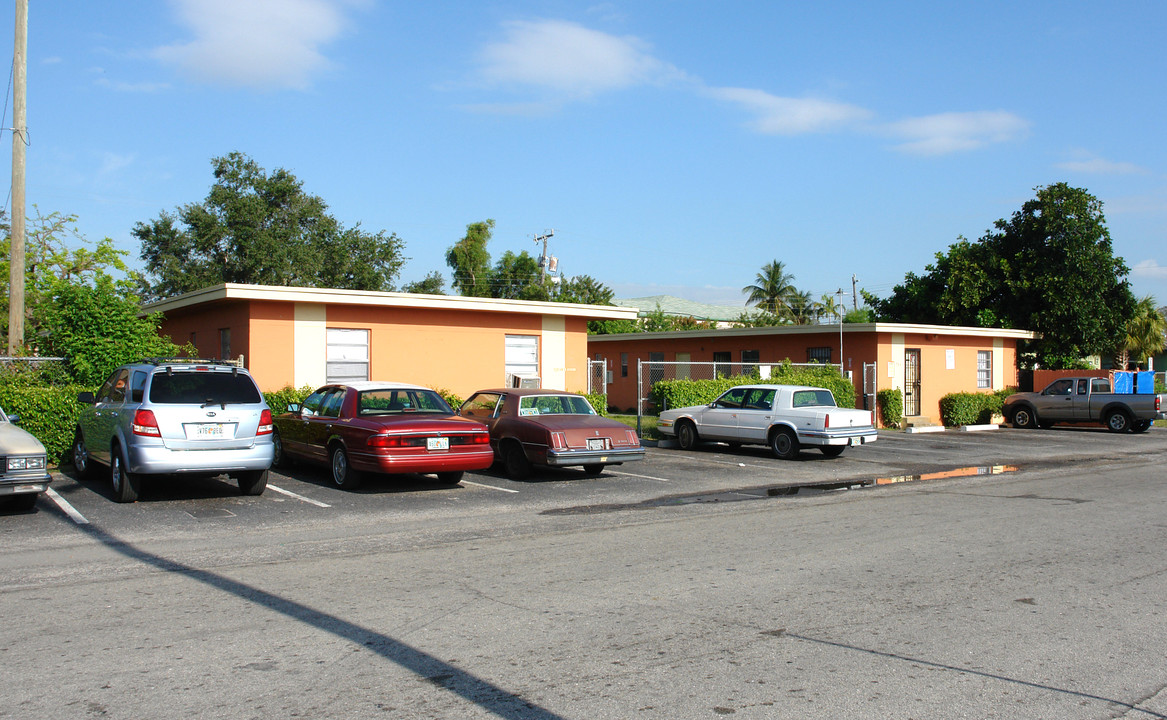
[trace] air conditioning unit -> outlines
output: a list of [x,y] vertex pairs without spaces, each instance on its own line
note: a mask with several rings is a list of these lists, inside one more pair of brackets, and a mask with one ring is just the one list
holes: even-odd
[[532,375],[523,375],[508,373],[507,376],[506,386],[514,388],[532,388],[537,389],[541,387],[540,377]]

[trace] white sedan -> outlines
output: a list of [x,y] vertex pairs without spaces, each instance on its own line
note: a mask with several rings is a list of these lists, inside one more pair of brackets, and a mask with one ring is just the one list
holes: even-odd
[[766,444],[780,459],[794,459],[803,445],[818,447],[826,457],[837,457],[846,447],[876,442],[877,434],[870,411],[837,407],[832,393],[828,389],[806,386],[760,384],[735,386],[707,405],[692,406],[663,411],[659,416],[658,429],[665,436],[675,436],[683,450],[694,449],[701,440],[728,442],[732,444]]

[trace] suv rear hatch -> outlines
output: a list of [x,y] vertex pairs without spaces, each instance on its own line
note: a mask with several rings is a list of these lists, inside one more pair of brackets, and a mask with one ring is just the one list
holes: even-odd
[[246,448],[253,445],[264,405],[261,394],[250,376],[227,369],[183,369],[169,368],[153,373],[146,408],[153,412],[164,446],[175,450],[220,450]]

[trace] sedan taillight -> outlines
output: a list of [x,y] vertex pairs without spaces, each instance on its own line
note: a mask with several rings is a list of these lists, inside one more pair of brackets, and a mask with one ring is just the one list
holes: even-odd
[[257,436],[271,434],[273,431],[273,419],[270,409],[264,409],[261,414],[256,433]]
[[155,416],[152,410],[140,409],[136,411],[132,425],[132,431],[134,435],[156,437],[160,437],[161,433]]
[[551,447],[555,449],[567,449],[567,444],[565,434],[562,432],[551,432]]

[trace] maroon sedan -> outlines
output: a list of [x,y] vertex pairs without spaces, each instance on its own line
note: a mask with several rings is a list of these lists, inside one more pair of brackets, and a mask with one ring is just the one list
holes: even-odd
[[274,418],[275,465],[281,465],[294,458],[329,466],[334,483],[346,490],[359,487],[363,473],[435,473],[442,482],[457,483],[466,470],[485,469],[493,463],[493,456],[487,428],[481,423],[458,416],[437,392],[424,387],[400,383],[354,382],[321,387],[309,396],[302,405],[291,404],[287,412]]
[[460,406],[459,415],[486,423],[490,429],[491,443],[497,458],[502,461],[508,475],[513,478],[523,478],[530,474],[533,465],[560,467],[581,466],[588,475],[600,474],[604,466],[643,459],[645,452],[635,432],[626,425],[598,415],[582,395],[550,390],[510,388],[479,390]]

